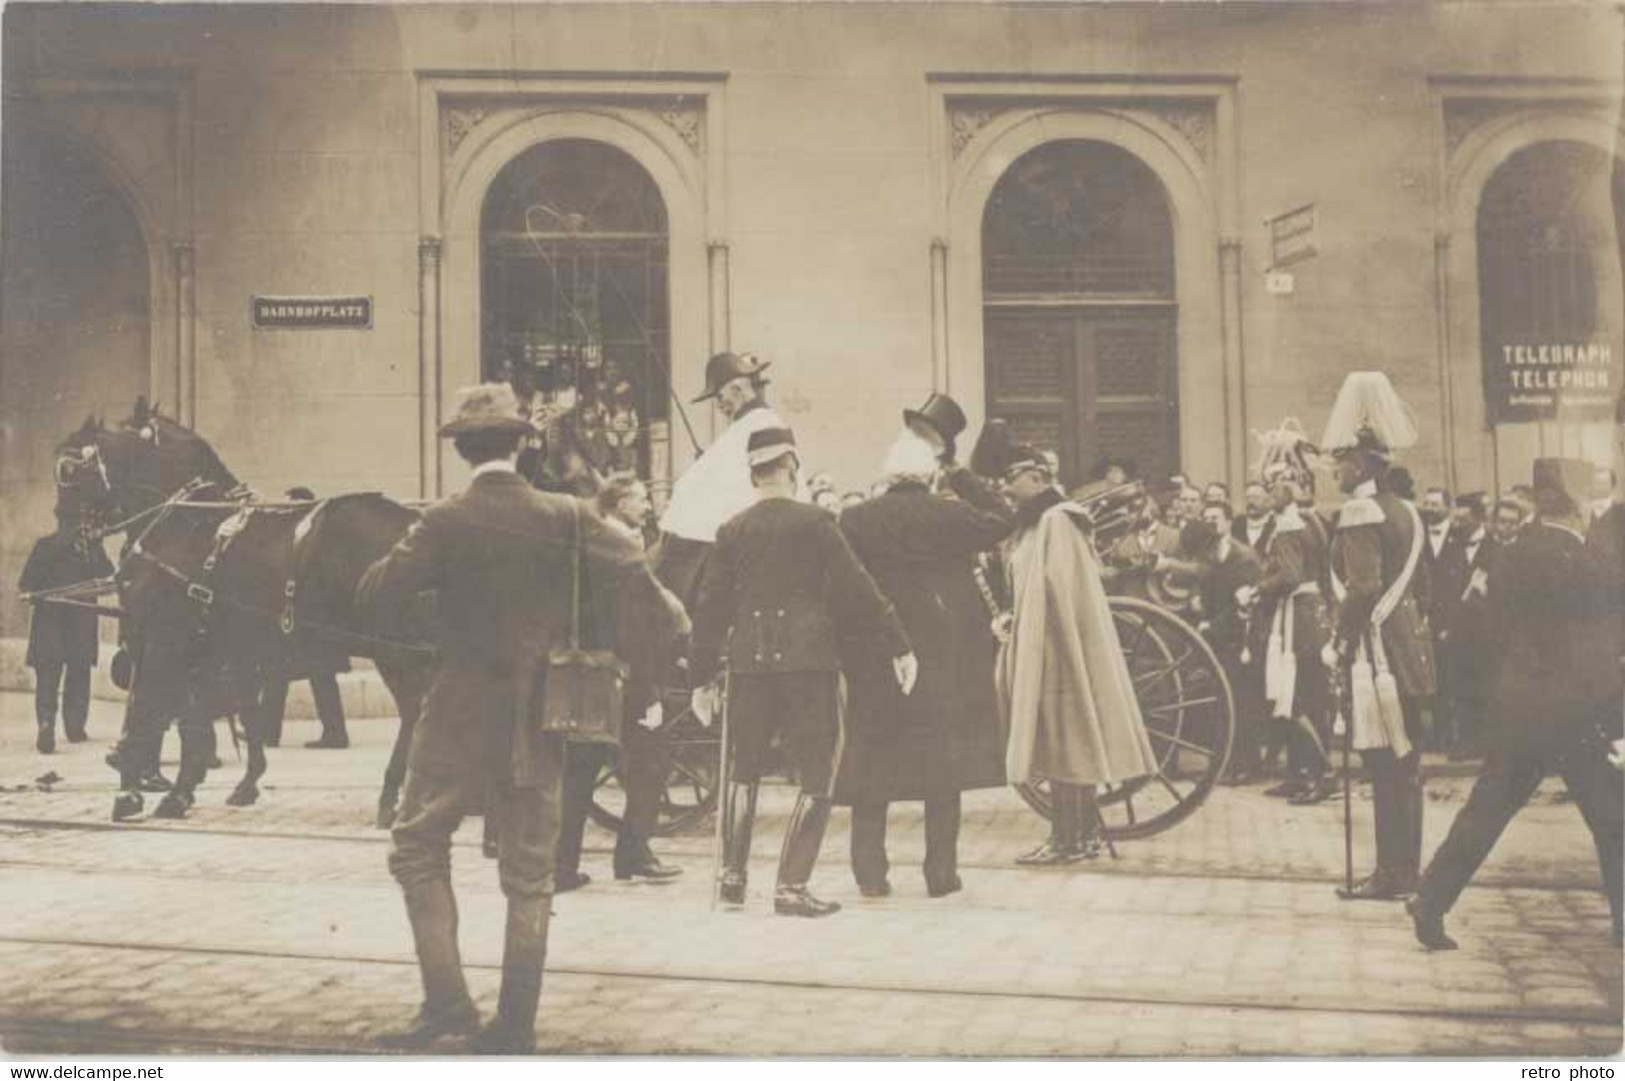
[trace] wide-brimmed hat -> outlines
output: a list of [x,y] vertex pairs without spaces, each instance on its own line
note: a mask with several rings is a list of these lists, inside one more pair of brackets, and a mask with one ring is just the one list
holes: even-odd
[[799,464],[799,457],[793,432],[787,427],[772,427],[760,429],[749,434],[747,445],[747,462],[752,467],[770,463],[787,454],[795,455]]
[[[706,366],[706,390],[693,400],[693,404],[713,399],[728,382],[741,377],[757,377],[770,366],[770,362],[761,362],[752,354],[736,354],[732,352],[722,352],[711,357]],[[766,379],[759,379],[764,384]]]
[[441,437],[450,437],[477,432],[503,431],[519,435],[534,432],[534,426],[521,415],[518,400],[510,386],[505,383],[483,383],[462,388],[458,392],[457,410],[455,416],[438,430]]
[[904,424],[923,423],[929,425],[947,442],[951,442],[967,428],[967,418],[961,407],[950,397],[944,394],[933,392],[918,410],[903,410]]

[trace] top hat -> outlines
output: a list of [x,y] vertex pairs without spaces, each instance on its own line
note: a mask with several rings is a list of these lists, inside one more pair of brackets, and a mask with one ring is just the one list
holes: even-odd
[[918,410],[904,410],[903,415],[905,424],[924,423],[933,428],[945,442],[951,442],[967,428],[967,419],[961,407],[950,397],[944,394],[933,392]]
[[796,455],[799,463],[799,457],[793,432],[788,427],[768,427],[750,433],[747,443],[747,462],[752,467],[770,463],[787,454]]
[[456,415],[439,429],[439,436],[450,437],[477,432],[507,432],[517,435],[534,432],[532,424],[521,415],[518,400],[510,386],[505,383],[482,383],[459,389]]
[[1533,461],[1532,486],[1536,493],[1548,492],[1565,496],[1577,506],[1589,498],[1594,469],[1590,462],[1582,459],[1562,458],[1543,458]]
[[758,376],[770,366],[770,362],[759,362],[753,354],[736,354],[732,352],[722,352],[711,357],[706,366],[706,390],[691,402],[698,403],[715,398],[726,384],[737,378]]

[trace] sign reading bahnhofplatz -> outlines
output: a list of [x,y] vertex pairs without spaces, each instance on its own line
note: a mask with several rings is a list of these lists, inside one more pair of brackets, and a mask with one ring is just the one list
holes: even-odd
[[255,329],[308,329],[313,328],[370,329],[372,325],[372,298],[367,296],[293,297],[254,295],[252,302],[252,322]]
[[1559,343],[1488,343],[1485,350],[1485,393],[1490,422],[1509,422],[1612,417],[1621,390],[1620,351],[1608,342],[1592,341]]

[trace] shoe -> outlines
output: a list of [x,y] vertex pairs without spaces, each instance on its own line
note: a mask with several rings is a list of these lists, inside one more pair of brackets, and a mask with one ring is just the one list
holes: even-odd
[[1322,778],[1299,793],[1290,798],[1289,803],[1295,806],[1304,806],[1317,804],[1335,795],[1337,791],[1337,783],[1333,778]]
[[1458,943],[1446,933],[1442,916],[1426,911],[1419,898],[1413,897],[1405,902],[1406,913],[1412,918],[1415,936],[1420,944],[1429,951],[1446,951],[1458,949]]
[[122,791],[115,798],[111,816],[113,822],[129,821],[140,817],[143,811],[143,800],[140,791]]
[[888,880],[883,879],[876,883],[859,883],[860,894],[866,898],[880,898],[889,897],[892,893],[892,888]]
[[779,886],[775,892],[774,909],[776,915],[809,918],[818,918],[834,914],[841,909],[840,903],[826,902],[817,898],[804,886]]
[[554,895],[570,892],[583,888],[590,884],[592,880],[590,875],[579,872],[560,872],[555,875]]
[[325,733],[319,738],[305,743],[304,747],[308,749],[348,749],[350,745],[347,734],[330,735]]
[[663,862],[651,853],[634,864],[617,865],[614,870],[614,878],[619,881],[625,881],[637,878],[647,879],[653,882],[668,882],[682,875],[683,868]]
[[1075,862],[1082,857],[1076,846],[1058,846],[1051,840],[1046,840],[1042,845],[1016,858],[1017,865],[1034,866],[1059,865]]
[[963,889],[963,882],[957,874],[944,881],[927,881],[927,893],[930,898],[939,898],[959,892]]
[[737,906],[743,905],[746,900],[747,880],[744,875],[730,869],[724,871],[719,880],[719,898],[722,903]]
[[85,729],[81,728],[66,730],[65,734],[67,741],[74,744],[86,742],[88,739],[88,735]]
[[1336,891],[1339,898],[1346,901],[1390,901],[1403,899],[1410,890],[1403,888],[1385,872],[1379,870],[1356,884],[1352,888],[1340,887]]
[[1290,780],[1266,789],[1263,793],[1266,796],[1274,798],[1295,798],[1308,790],[1307,786],[1301,781],[1295,780]]
[[54,725],[48,726],[43,724],[38,726],[36,740],[36,751],[41,754],[52,754],[56,750]]
[[1097,834],[1080,841],[1068,851],[1078,861],[1096,860],[1101,856],[1103,849],[1102,838]]
[[160,819],[184,819],[194,803],[194,798],[177,790],[171,790],[160,802],[153,812],[153,817]]
[[467,1038],[477,1036],[480,1031],[480,1020],[477,1008],[469,1002],[457,1004],[443,1011],[431,1011],[422,1007],[411,1023],[403,1029],[381,1035],[376,1042],[383,1049],[401,1051],[425,1051],[442,1038]]

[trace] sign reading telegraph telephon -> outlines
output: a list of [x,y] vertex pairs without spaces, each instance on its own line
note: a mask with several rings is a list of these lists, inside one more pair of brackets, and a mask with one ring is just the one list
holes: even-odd
[[252,318],[254,329],[370,329],[372,325],[372,298],[367,296],[293,297],[255,295],[252,299]]
[[1526,421],[1611,418],[1621,391],[1621,356],[1609,342],[1589,341],[1556,343],[1487,343],[1485,351],[1486,399],[1492,421]]

